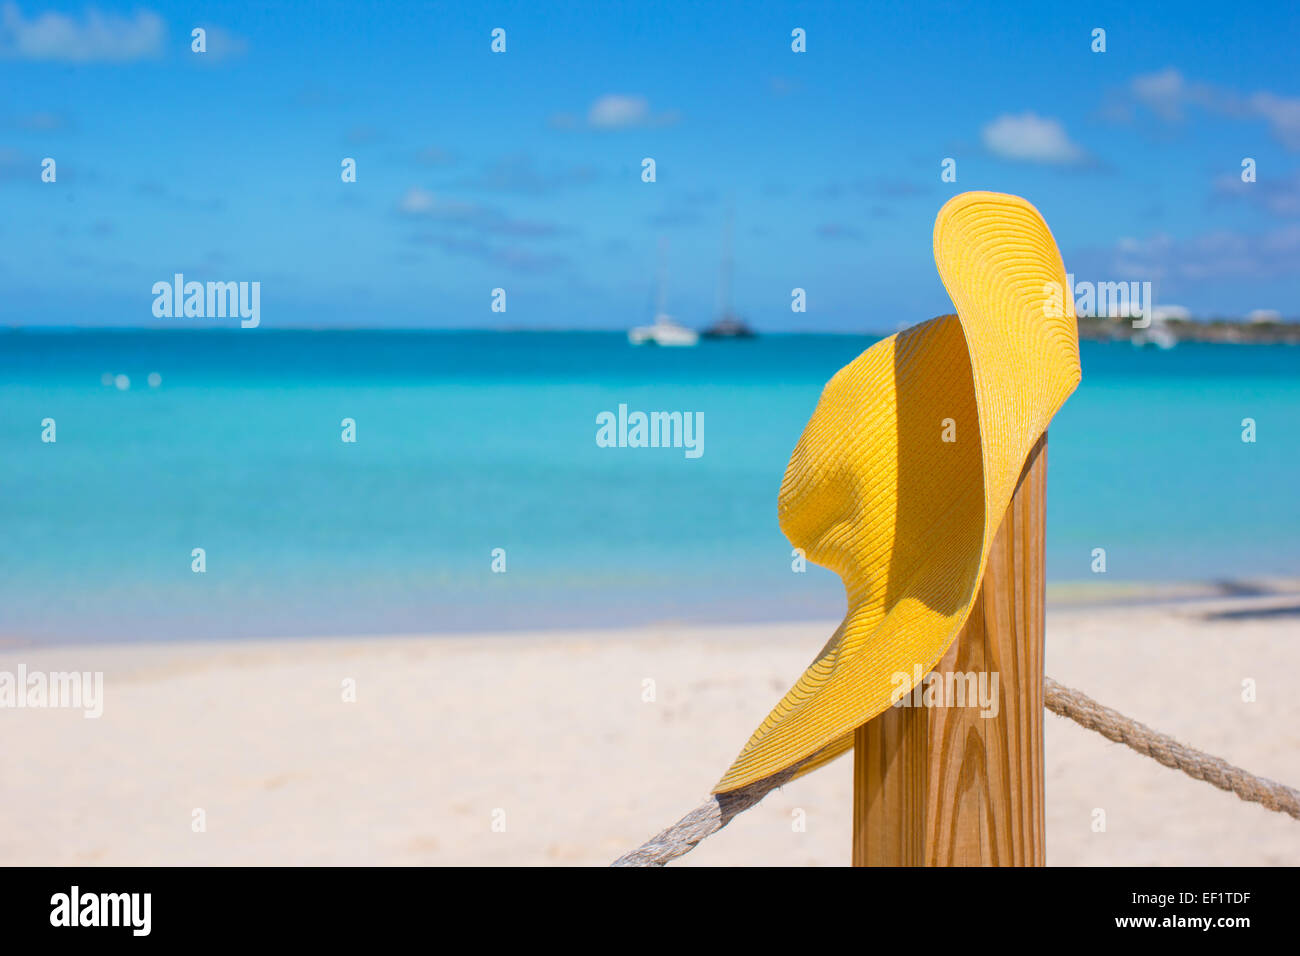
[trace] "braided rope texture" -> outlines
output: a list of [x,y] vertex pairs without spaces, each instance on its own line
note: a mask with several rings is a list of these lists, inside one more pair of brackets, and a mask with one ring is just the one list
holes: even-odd
[[[1044,679],[1044,700],[1046,709],[1171,768],[1270,809],[1300,820],[1300,791],[1252,773],[1180,742],[1101,704],[1081,692],[1065,686],[1048,677]],[[758,804],[767,794],[798,776],[802,763],[735,790],[716,794],[649,841],[615,861],[612,866],[662,866],[692,850],[706,838],[724,827],[737,815]],[[806,763],[821,763],[814,754]]]
[[1051,711],[1155,760],[1165,766],[1179,770],[1194,778],[1211,784],[1220,789],[1234,793],[1244,801],[1259,803],[1270,810],[1285,813],[1300,821],[1300,791],[1268,779],[1254,775],[1223,760],[1181,743],[1097,702],[1081,692],[1060,684],[1049,677],[1045,679],[1045,706]]

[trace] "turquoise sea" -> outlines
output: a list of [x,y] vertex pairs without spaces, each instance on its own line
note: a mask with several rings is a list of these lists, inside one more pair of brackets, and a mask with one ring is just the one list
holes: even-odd
[[[285,332],[258,330],[168,332],[14,331],[0,333],[0,640],[7,642],[400,633],[648,622],[834,618],[844,609],[837,577],[815,566],[797,575],[776,521],[776,496],[787,459],[826,379],[875,340],[867,337],[789,335],[679,349],[631,348],[620,333]],[[1300,575],[1300,348],[1182,344],[1168,352],[1086,342],[1082,344],[1083,384],[1052,424],[1049,463],[1048,574],[1055,582],[1188,581]],[[680,449],[598,448],[596,416],[622,403],[634,410],[703,412],[704,454],[692,460]],[[1096,546],[1107,551],[1106,575],[1089,570]],[[1242,419],[1256,421],[1257,442],[1242,442]],[[356,443],[340,440],[345,417],[356,421]],[[192,549],[206,553],[206,572],[191,571]],[[495,548],[505,549],[506,573],[491,570]],[[55,443],[40,440],[46,418],[55,420]]]

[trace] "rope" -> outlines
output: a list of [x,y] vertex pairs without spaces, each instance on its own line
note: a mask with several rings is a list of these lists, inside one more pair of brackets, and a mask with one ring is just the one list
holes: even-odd
[[[1245,801],[1256,802],[1270,810],[1286,813],[1300,821],[1300,791],[1255,775],[1158,732],[1099,703],[1084,694],[1048,678],[1044,678],[1045,708],[1157,761],[1236,795]],[[758,804],[767,794],[789,782],[803,762],[735,791],[711,795],[709,799],[635,850],[617,859],[612,866],[661,866],[691,850],[709,836],[726,826],[735,816]]]
[[636,849],[617,859],[612,865],[617,867],[630,866],[634,867],[661,866],[693,849],[698,843],[727,825],[733,817],[758,804],[769,792],[782,786],[791,779],[804,761],[747,786],[720,794],[713,794],[702,804]]
[[1064,686],[1049,678],[1045,678],[1045,701],[1047,709],[1155,760],[1165,766],[1180,770],[1193,778],[1207,782],[1222,790],[1233,792],[1244,801],[1260,803],[1269,810],[1286,813],[1300,821],[1300,791],[1254,774],[1175,740],[1100,704],[1079,691]]

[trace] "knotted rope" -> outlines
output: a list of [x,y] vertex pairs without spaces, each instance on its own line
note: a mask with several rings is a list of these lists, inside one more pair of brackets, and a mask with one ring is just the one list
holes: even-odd
[[[1274,811],[1283,812],[1300,821],[1300,791],[1255,775],[1158,732],[1050,678],[1044,678],[1045,708],[1170,767]],[[614,861],[613,866],[660,866],[690,851],[704,839],[726,826],[735,816],[759,803],[768,793],[790,781],[801,764],[734,791],[711,795],[709,799],[635,850]]]

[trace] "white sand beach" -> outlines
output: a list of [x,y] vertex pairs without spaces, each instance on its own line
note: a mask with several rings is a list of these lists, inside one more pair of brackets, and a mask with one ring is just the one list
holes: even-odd
[[[698,803],[758,723],[825,641],[833,622],[728,627],[658,626],[633,630],[184,644],[97,645],[0,650],[0,671],[104,671],[103,715],[90,720],[77,710],[0,709],[0,864],[365,864],[604,865]],[[1300,597],[1286,595],[1056,610],[1048,615],[1047,674],[1145,723],[1266,777],[1300,786],[1300,697],[1286,683],[1300,668]],[[1200,783],[1049,714],[1046,733],[1048,863],[1052,865],[1300,864],[1300,823]],[[680,861],[678,865],[846,865],[850,857],[851,756],[780,790]],[[1257,681],[1257,701],[1242,701],[1244,679]],[[1095,807],[1106,810],[1106,832],[1091,829]],[[196,808],[206,817],[203,833],[191,827]],[[347,680],[355,681],[356,702],[343,700]],[[791,825],[799,809],[807,823],[802,833]]]

